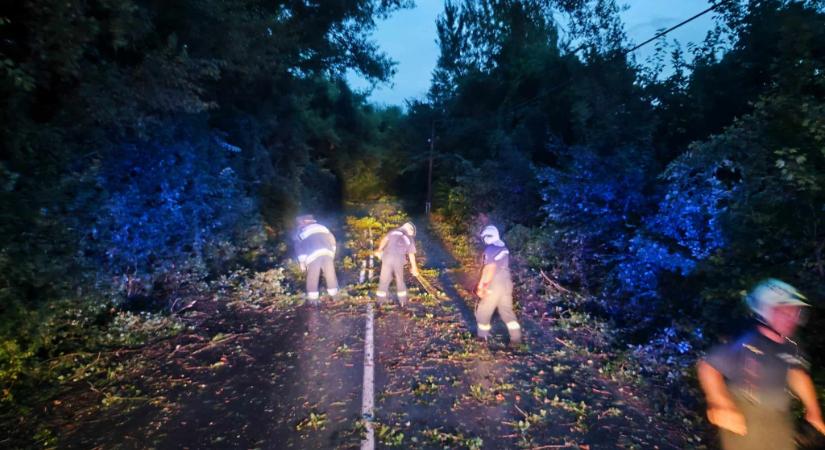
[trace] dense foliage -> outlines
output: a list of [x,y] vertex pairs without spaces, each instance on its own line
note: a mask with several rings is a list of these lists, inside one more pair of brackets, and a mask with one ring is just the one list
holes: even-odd
[[[49,345],[53,340],[66,340],[60,327],[117,325],[117,310],[177,311],[185,298],[211,289],[207,283],[237,266],[261,269],[284,251],[277,243],[285,225],[299,209],[338,207],[344,194],[367,197],[395,171],[375,179],[378,161],[372,155],[398,133],[399,110],[376,111],[342,81],[346,70],[353,70],[376,82],[389,79],[394,66],[369,38],[375,20],[408,5],[404,0],[320,1],[141,2],[132,0],[73,2],[39,0],[4,3],[0,10],[0,123],[2,191],[0,195],[0,343],[0,378],[4,399],[10,399],[27,364],[65,352],[100,345],[100,340]],[[356,161],[363,166],[353,174],[347,170]]]
[[[434,160],[433,205],[452,230],[467,234],[488,220],[502,227],[518,264],[595,299],[593,309],[621,326],[645,351],[683,354],[707,344],[706,337],[730,333],[730,321],[741,316],[741,292],[762,277],[775,276],[792,283],[815,300],[825,297],[825,10],[823,0],[732,0],[717,3],[715,27],[702,44],[687,49],[663,41],[654,60],[641,64],[630,52],[616,0],[448,0],[437,22],[440,56],[428,97],[398,108],[377,109],[347,85],[342,75],[352,69],[375,83],[390,80],[394,66],[369,37],[376,20],[410,4],[406,0],[306,1],[238,1],[34,0],[0,5],[0,215],[0,401],[11,402],[37,364],[76,350],[131,343],[124,329],[143,337],[147,328],[164,337],[181,326],[166,315],[182,309],[181,298],[240,290],[263,291],[282,282],[282,272],[267,272],[284,252],[284,232],[295,213],[339,209],[344,201],[373,202],[393,190],[413,204],[424,204],[428,160]],[[807,335],[813,355],[823,355],[823,336]],[[248,270],[269,275],[242,281]]]
[[[822,298],[823,203],[823,73],[825,61],[823,3],[815,1],[745,0],[720,3],[714,12],[716,25],[702,44],[687,49],[662,41],[654,58],[642,65],[630,55],[615,1],[543,2],[515,1],[448,2],[438,24],[441,55],[428,102],[412,106],[409,120],[434,123],[441,153],[436,164],[436,207],[448,218],[466,229],[480,213],[506,229],[525,258],[563,284],[593,294],[603,311],[643,342],[680,329],[684,336],[672,340],[706,346],[703,336],[733,333],[744,314],[740,295],[760,278],[774,276],[788,280],[815,299]],[[543,238],[543,246],[524,239],[526,229]],[[818,349],[815,332],[807,336]]]

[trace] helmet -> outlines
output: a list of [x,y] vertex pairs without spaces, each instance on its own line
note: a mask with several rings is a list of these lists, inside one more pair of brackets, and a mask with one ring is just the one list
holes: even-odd
[[404,230],[409,236],[414,237],[416,234],[416,227],[410,222],[405,222],[400,228]]
[[480,236],[483,240],[485,244],[490,245],[500,240],[500,234],[498,230],[495,226],[488,225],[481,232]]
[[796,306],[805,307],[810,305],[806,302],[807,298],[803,295],[794,287],[777,279],[770,278],[759,282],[753,290],[747,295],[746,300],[748,306],[759,318],[764,319],[768,309],[777,306]]

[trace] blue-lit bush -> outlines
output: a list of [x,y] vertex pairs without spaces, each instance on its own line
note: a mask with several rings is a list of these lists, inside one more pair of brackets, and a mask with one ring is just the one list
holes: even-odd
[[656,301],[667,295],[659,289],[660,276],[665,272],[675,274],[683,278],[689,276],[700,262],[710,257],[725,244],[720,218],[731,195],[731,190],[722,183],[717,175],[723,167],[711,166],[698,169],[694,167],[688,155],[671,163],[661,178],[666,181],[665,194],[659,204],[656,212],[644,220],[642,225],[629,240],[614,273],[617,290],[613,292],[621,298],[629,298],[632,303]]
[[720,173],[730,174],[733,170],[727,162],[702,166],[687,155],[671,163],[658,180],[651,176],[644,159],[636,159],[632,148],[609,156],[601,155],[587,148],[562,149],[564,169],[546,169],[540,175],[545,187],[542,192],[548,225],[559,238],[548,241],[556,257],[552,270],[560,280],[579,283],[601,299],[606,310],[616,317],[640,327],[668,323],[669,315],[683,306],[671,294],[707,260],[725,246],[722,218],[733,191],[720,177]]
[[211,266],[233,257],[239,246],[245,245],[242,233],[255,223],[257,216],[252,200],[242,191],[231,158],[241,150],[207,134],[175,133],[174,138],[123,144],[104,161],[100,172],[99,185],[108,195],[98,211],[96,223],[88,230],[86,244],[98,250],[105,271],[127,297],[148,295],[155,288],[196,287],[206,276]]
[[654,230],[664,238],[672,240],[684,253],[697,260],[706,259],[726,244],[719,216],[725,213],[727,205],[731,197],[733,187],[725,184],[720,178],[720,174],[736,172],[731,163],[727,161],[704,167],[698,167],[691,161],[690,154],[671,162],[662,177],[667,181],[667,191],[659,206],[658,212],[648,224],[648,228]]
[[633,160],[634,149],[627,149],[612,157],[605,157],[586,147],[555,149],[563,155],[564,169],[548,168],[541,171],[538,178],[545,184],[542,190],[543,208],[547,222],[555,229],[554,252],[559,256],[555,270],[564,281],[578,284],[590,291],[600,291],[607,273],[616,263],[621,251],[628,247],[628,242],[636,229],[649,201],[642,193],[645,186],[645,163]]
[[626,254],[622,255],[619,262],[611,275],[615,278],[619,288],[611,293],[620,299],[626,298],[635,306],[644,308],[645,302],[654,301],[659,298],[658,284],[659,276],[665,271],[677,273],[684,276],[689,274],[694,269],[696,264],[695,260],[685,256],[677,250],[670,249],[662,243],[644,236],[635,236],[630,239]]

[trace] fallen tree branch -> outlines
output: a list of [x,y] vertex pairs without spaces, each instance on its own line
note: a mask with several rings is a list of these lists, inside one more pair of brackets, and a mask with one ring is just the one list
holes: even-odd
[[62,360],[67,358],[78,357],[82,356],[83,357],[92,355],[96,352],[85,352],[81,351],[79,352],[74,352],[56,356],[45,360],[46,363],[51,363],[57,360]]
[[173,310],[172,314],[174,315],[178,315],[185,311],[186,311],[192,308],[198,303],[197,299],[190,302],[190,303],[183,307],[175,311],[174,312],[174,307],[177,302],[177,299],[176,302],[171,309]]
[[222,345],[233,341],[245,335],[245,333],[241,333],[237,334],[228,335],[219,340],[211,341],[201,348],[191,353],[191,356],[196,356],[208,350],[213,349]]
[[539,450],[556,449],[571,448],[576,447],[582,449],[589,449],[589,445],[579,445],[575,444],[565,443],[566,444],[548,445],[544,445],[536,447],[531,447],[531,450]]
[[543,278],[547,283],[551,287],[559,291],[570,294],[572,292],[562,286],[557,282],[549,277],[542,269],[540,269],[540,273]]
[[553,338],[558,342],[565,346],[565,347],[573,349],[574,348],[576,348],[573,345],[557,337]]

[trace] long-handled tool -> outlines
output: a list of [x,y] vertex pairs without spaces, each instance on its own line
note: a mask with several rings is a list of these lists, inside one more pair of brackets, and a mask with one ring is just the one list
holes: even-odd
[[426,292],[436,298],[445,299],[447,298],[445,294],[439,291],[433,287],[429,281],[419,274],[415,276],[416,279]]

